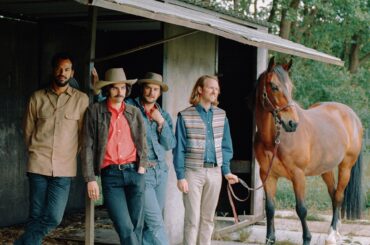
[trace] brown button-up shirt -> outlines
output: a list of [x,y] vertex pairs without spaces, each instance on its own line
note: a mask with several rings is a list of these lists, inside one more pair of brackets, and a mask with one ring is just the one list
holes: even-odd
[[27,168],[28,172],[49,176],[70,177],[76,176],[77,168],[76,156],[78,151],[84,112],[89,104],[89,100],[87,95],[69,86],[66,91],[58,96],[53,90],[49,88],[36,91],[31,97],[26,111],[24,123],[24,135],[29,157]]

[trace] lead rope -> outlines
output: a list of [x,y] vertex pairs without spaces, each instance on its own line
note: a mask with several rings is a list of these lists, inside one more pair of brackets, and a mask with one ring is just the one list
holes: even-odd
[[249,187],[247,183],[243,180],[239,178],[238,177],[238,181],[246,190],[247,188],[247,196],[243,199],[240,198],[236,196],[234,192],[230,183],[228,183],[227,188],[228,197],[233,214],[235,224],[238,224],[239,222],[238,216],[236,211],[232,196],[233,197],[238,201],[241,202],[247,201],[250,195],[250,191],[256,191],[260,189],[264,186],[271,171],[273,162],[275,158],[279,144],[280,144],[280,132],[281,128],[278,117],[273,112],[275,123],[275,127],[276,131],[275,138],[274,142],[275,144],[273,152],[273,155],[270,161],[269,166],[267,173],[260,186],[256,188],[253,188]]

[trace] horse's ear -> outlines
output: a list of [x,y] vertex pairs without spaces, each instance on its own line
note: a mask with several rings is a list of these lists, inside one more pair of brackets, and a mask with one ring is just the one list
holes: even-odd
[[290,61],[289,60],[288,64],[285,64],[281,67],[283,67],[285,71],[289,71],[292,65],[292,61],[293,62],[291,58]]
[[270,60],[269,62],[267,71],[269,72],[273,71],[272,70],[275,66],[274,55]]

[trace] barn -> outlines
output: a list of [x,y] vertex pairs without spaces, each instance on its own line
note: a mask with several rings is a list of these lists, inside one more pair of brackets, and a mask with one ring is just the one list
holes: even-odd
[[[162,96],[161,104],[170,114],[175,124],[177,112],[187,107],[192,87],[198,77],[204,74],[216,74],[220,76],[221,86],[220,107],[226,110],[230,123],[234,149],[234,158],[231,163],[232,171],[247,182],[251,187],[260,185],[258,167],[253,154],[252,147],[255,128],[253,107],[248,106],[253,96],[253,86],[258,75],[266,68],[269,50],[275,51],[337,65],[344,65],[340,59],[267,33],[269,24],[215,11],[184,0],[71,0],[9,0],[0,2],[0,25],[2,32],[0,42],[0,65],[0,91],[2,98],[0,124],[0,164],[2,168],[0,175],[0,227],[25,222],[28,214],[28,182],[25,174],[26,152],[22,136],[22,118],[28,98],[33,91],[47,85],[51,70],[50,59],[55,52],[66,50],[75,56],[75,76],[82,90],[91,95],[90,78],[90,70],[94,65],[101,74],[110,67],[124,67],[128,78],[141,78],[146,71],[160,72],[171,90]],[[167,157],[170,168],[165,216],[171,244],[179,244],[182,239],[183,210],[181,196],[176,187],[176,179],[172,164],[172,157],[170,152]],[[80,176],[74,180],[67,209],[70,211],[87,207],[87,222],[93,222],[93,203],[85,201],[85,186]],[[237,213],[255,220],[263,216],[263,190],[252,193],[247,202],[236,204]],[[231,210],[227,200],[227,195],[223,186],[217,211],[220,216],[231,215]],[[241,195],[245,194],[241,188],[235,191]]]

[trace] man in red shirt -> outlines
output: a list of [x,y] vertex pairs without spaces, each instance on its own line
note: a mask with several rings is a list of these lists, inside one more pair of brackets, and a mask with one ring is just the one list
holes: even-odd
[[86,182],[89,197],[94,200],[99,199],[99,188],[94,175],[101,175],[104,203],[113,222],[115,228],[120,238],[120,244],[131,245],[141,245],[143,224],[144,217],[143,213],[145,181],[144,175],[147,162],[147,149],[145,125],[138,108],[124,103],[124,98],[129,95],[132,85],[136,80],[127,80],[123,68],[112,68],[105,73],[105,81],[98,81],[95,85],[95,90],[102,90],[102,94],[107,97],[107,100],[90,105],[85,114],[83,135],[82,158],[83,174]]

